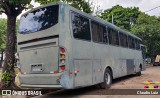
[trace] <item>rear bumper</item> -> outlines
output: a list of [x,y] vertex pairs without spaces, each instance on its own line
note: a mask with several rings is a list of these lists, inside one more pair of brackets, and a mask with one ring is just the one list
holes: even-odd
[[60,78],[62,74],[63,73],[59,73],[57,74],[24,74],[26,75],[19,74],[20,86],[24,87],[35,88],[62,88],[61,84],[60,83]]
[[64,88],[60,85],[32,85],[24,84],[19,85],[22,87],[33,88]]

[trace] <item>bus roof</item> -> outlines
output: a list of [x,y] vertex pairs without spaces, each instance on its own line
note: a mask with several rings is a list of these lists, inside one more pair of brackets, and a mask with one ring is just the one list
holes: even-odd
[[61,4],[62,4],[71,8],[71,10],[72,8],[74,12],[75,11],[81,14],[86,16],[87,17],[92,19],[103,24],[116,30],[126,34],[140,40],[142,39],[138,37],[131,33],[121,29],[115,25],[100,18],[96,16],[94,16],[90,14],[88,14],[77,9],[65,3],[61,2],[58,3]]
[[121,29],[115,25],[100,18],[96,16],[94,16],[90,14],[88,14],[77,9],[63,2],[54,2],[52,3],[51,3],[41,6],[35,8],[30,10],[27,12],[23,14],[22,15],[22,16],[37,9],[49,6],[58,4],[59,5],[67,6],[68,7],[72,10],[77,12],[89,18],[101,23],[102,24],[104,24],[106,26],[121,32],[133,37],[140,40],[142,39],[138,37],[131,33]]

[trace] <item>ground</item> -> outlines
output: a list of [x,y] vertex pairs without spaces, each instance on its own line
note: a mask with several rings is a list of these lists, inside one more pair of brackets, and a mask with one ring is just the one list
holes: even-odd
[[[34,98],[51,98],[55,97],[57,98],[57,94],[59,96],[63,95],[63,96],[63,97],[66,97],[71,98],[69,97],[76,98],[108,98],[159,98],[160,96],[160,89],[159,91],[159,95],[128,95],[107,95],[109,91],[108,90],[104,90],[96,88],[95,86],[91,86],[91,87],[82,88],[73,90],[64,90],[54,91],[49,93],[42,96],[38,96]],[[113,83],[110,89],[116,90],[119,89],[126,89],[124,90],[119,90],[119,92],[124,91],[126,92],[126,94],[129,92],[129,89],[142,89],[147,90],[145,89],[144,88],[145,84],[143,83],[146,81],[151,80],[155,82],[160,81],[160,66],[150,66],[144,71],[143,71],[141,76],[132,75],[128,76],[113,80]],[[13,98],[22,98],[22,96],[17,96]],[[159,85],[160,87],[160,84],[158,84]],[[66,96],[65,96],[64,95],[68,95]],[[23,97],[25,97],[24,95]]]
[[159,73],[160,69],[160,66],[147,66],[146,70],[142,72],[142,75],[138,77],[139,76],[132,76],[121,78],[116,80],[116,84],[115,82],[111,87],[111,89],[120,89],[118,88],[127,89],[143,89],[144,87],[144,81],[153,80],[151,81],[157,82],[155,81],[160,81],[160,71]]

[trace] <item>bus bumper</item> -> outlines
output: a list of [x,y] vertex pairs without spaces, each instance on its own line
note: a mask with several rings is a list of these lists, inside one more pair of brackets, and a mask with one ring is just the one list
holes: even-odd
[[19,74],[19,79],[21,88],[22,87],[37,88],[62,88],[61,84],[60,83],[60,79],[62,75],[62,73],[57,73],[59,74]]
[[24,84],[19,85],[22,87],[33,88],[55,88],[59,89],[60,88],[64,88],[60,85],[32,85]]

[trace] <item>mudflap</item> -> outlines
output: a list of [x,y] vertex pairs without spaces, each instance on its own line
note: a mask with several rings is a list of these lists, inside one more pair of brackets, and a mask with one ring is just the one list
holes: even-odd
[[70,83],[72,83],[68,73],[68,71],[67,71],[63,72],[63,74],[61,76],[60,83],[63,88],[68,89],[72,89],[72,84]]

